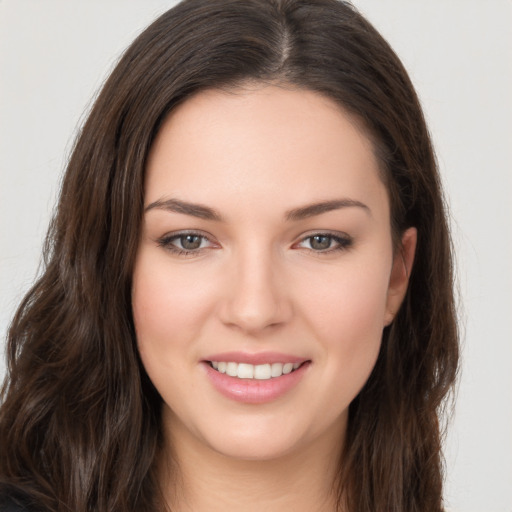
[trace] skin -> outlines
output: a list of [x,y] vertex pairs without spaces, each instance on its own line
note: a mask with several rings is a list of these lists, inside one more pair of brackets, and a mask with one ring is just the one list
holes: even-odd
[[[335,507],[331,489],[343,444],[349,406],[370,375],[378,355],[383,328],[391,322],[403,300],[414,255],[416,232],[412,227],[402,235],[402,248],[393,251],[388,196],[371,143],[359,124],[332,101],[312,91],[261,85],[233,90],[201,92],[177,108],[164,123],[152,149],[147,168],[143,232],[135,265],[132,298],[139,350],[145,369],[163,398],[163,425],[166,447],[161,480],[173,510],[216,511],[231,508],[247,511],[333,511]],[[257,352],[278,351],[312,361],[297,385],[278,399],[262,404],[239,403],[220,394],[206,377],[203,360],[212,354],[227,351]],[[167,209],[162,205],[170,198],[214,208],[223,220],[206,219]],[[297,219],[287,219],[287,212],[310,204],[341,199],[358,202]],[[175,233],[189,230],[206,237],[192,254],[178,254],[172,249],[182,247]],[[344,246],[328,238],[329,250],[318,250],[310,237],[318,233],[342,236]]]

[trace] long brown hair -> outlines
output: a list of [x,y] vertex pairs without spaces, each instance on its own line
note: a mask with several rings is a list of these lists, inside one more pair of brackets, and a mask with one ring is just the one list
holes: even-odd
[[406,298],[392,325],[384,330],[380,357],[367,383],[350,407],[348,431],[337,487],[350,512],[438,512],[442,510],[441,411],[457,372],[458,340],[454,306],[450,239],[436,162],[420,104],[404,68],[385,40],[349,3],[335,0],[185,0],[156,20],[129,47],[103,87],[76,142],[63,183],[58,207],[46,240],[44,272],[21,303],[8,333],[8,373],[3,387],[0,414],[0,482],[8,492],[21,493],[44,511],[151,511],[163,509],[154,464],[161,447],[160,426],[161,399],[147,377],[138,356],[131,310],[131,279],[143,211],[144,173],[148,152],[163,121],[175,106],[199,91],[211,88],[229,88],[248,80],[286,84],[319,92],[337,102],[362,122],[375,146],[391,201],[392,225],[395,241],[406,227],[415,226],[418,231],[417,253]]

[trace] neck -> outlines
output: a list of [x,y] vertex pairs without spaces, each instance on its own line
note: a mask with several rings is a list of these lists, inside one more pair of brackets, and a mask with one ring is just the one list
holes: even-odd
[[281,512],[288,509],[297,512],[334,512],[338,510],[335,484],[343,441],[334,437],[336,433],[328,433],[315,444],[272,459],[260,460],[247,460],[228,457],[205,446],[181,425],[177,424],[167,430],[165,461],[162,465],[161,483],[165,498],[172,512],[224,512],[228,510],[242,510],[246,512]]

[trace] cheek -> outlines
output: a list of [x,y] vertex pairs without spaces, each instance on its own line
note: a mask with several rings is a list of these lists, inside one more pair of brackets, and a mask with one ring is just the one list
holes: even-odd
[[308,316],[325,334],[326,338],[331,339],[339,337],[363,337],[367,334],[382,332],[383,320],[386,309],[387,287],[389,275],[384,266],[376,269],[368,266],[360,266],[341,272],[333,272],[322,277],[316,275],[315,286],[309,288],[301,293],[304,298],[304,310],[312,313]]
[[323,354],[330,378],[337,381],[342,380],[344,389],[357,393],[371,373],[380,349],[386,305],[388,274],[384,265],[372,267],[368,265],[351,268],[350,272],[339,272],[330,275],[321,280],[317,278],[315,287],[302,295],[305,299],[302,307],[310,327],[316,334],[323,347]]
[[188,269],[169,269],[169,264],[162,258],[147,256],[143,254],[139,259],[135,268],[132,292],[132,306],[134,321],[140,353],[144,361],[150,357],[156,361],[168,360],[163,356],[178,349],[182,346],[187,346],[191,340],[197,337],[204,318],[208,314],[210,299],[210,292],[203,282],[194,277]]

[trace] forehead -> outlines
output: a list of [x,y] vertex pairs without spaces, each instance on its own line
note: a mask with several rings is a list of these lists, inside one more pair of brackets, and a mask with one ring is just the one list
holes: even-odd
[[387,194],[380,178],[379,166],[370,140],[355,118],[348,114],[335,102],[313,91],[272,86],[236,88],[230,91],[209,90],[198,93],[173,111],[161,128],[149,156],[146,174],[146,204],[168,195],[176,196],[182,199],[206,203],[213,201],[237,203],[247,209],[258,206],[285,210],[301,204],[346,196],[363,202],[382,203],[382,208],[387,211]]

